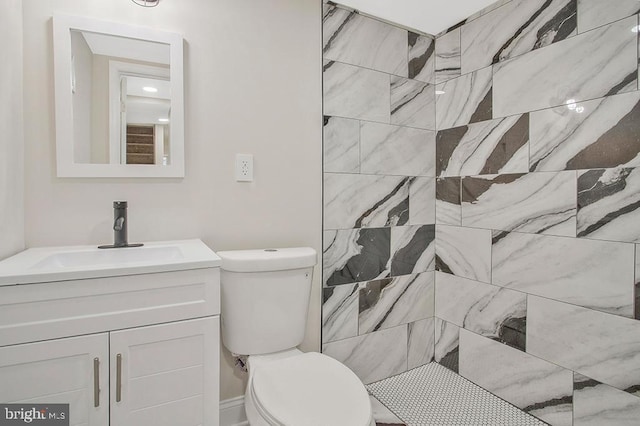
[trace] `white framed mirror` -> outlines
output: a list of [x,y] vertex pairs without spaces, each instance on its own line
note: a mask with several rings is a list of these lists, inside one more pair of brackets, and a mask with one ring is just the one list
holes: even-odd
[[53,26],[57,177],[156,177],[169,178],[184,177],[184,133],[183,40],[180,34],[123,24],[67,15],[53,15]]

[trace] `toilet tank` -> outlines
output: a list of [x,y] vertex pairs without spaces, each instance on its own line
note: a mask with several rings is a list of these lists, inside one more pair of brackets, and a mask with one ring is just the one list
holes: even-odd
[[232,353],[244,355],[266,354],[294,348],[303,341],[308,310],[313,268],[317,261],[315,249],[303,247],[277,249],[226,251],[216,253],[222,259],[221,272],[221,318],[223,343]]

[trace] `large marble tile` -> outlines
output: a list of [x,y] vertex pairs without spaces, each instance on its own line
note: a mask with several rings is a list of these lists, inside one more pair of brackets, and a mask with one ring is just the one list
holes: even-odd
[[323,240],[323,282],[325,286],[332,286],[376,279],[388,276],[389,272],[388,267],[390,256],[390,228],[361,228],[359,229],[337,230],[324,231]]
[[580,173],[578,180],[578,202],[577,225],[578,237],[618,241],[636,242],[640,243],[640,189],[640,168],[618,168],[616,169],[608,169],[592,170]]
[[616,0],[612,2],[600,0],[578,0],[578,31],[582,33],[603,25],[608,24],[623,18],[640,13],[640,5],[637,0]]
[[323,19],[323,58],[346,63],[406,77],[408,73],[408,61],[407,30],[337,7],[327,7]]
[[629,317],[633,316],[633,288],[634,248],[632,244],[518,233],[503,233],[494,238],[492,260],[493,284],[532,294],[615,314]]
[[359,288],[358,284],[347,284],[327,288],[323,288],[322,323],[322,342],[324,343],[356,336],[358,335],[358,302]]
[[566,368],[595,379],[601,382],[636,395],[640,396],[640,341],[640,322],[635,320],[608,314],[535,296],[528,296],[527,337],[527,352]]
[[356,227],[378,227],[403,225],[407,223],[409,218],[409,189],[410,179],[405,177],[343,174],[325,173],[324,178],[324,229],[348,229]]
[[[492,74],[492,68],[488,67],[483,69],[458,77],[436,86],[436,129],[441,130],[465,125],[472,123],[488,120],[493,117]],[[504,114],[500,116],[514,115],[516,114]]]
[[640,130],[637,125],[640,120],[640,92],[632,92],[584,102],[574,103],[531,113],[531,171],[552,171],[580,169],[607,168],[622,166],[640,166]]
[[360,124],[358,120],[347,119],[338,117],[325,116],[323,130],[323,149],[324,157],[323,170],[327,172],[359,173],[360,169]]
[[408,369],[412,369],[428,363],[432,362],[434,358],[435,344],[435,318],[432,317],[410,323],[408,327]]
[[459,338],[460,328],[439,318],[435,318],[435,322],[434,326],[435,330],[435,345],[434,360],[444,366],[457,373],[459,370]]
[[574,426],[600,426],[605,425],[628,426],[636,426],[640,417],[640,399],[627,393],[579,374],[575,372],[574,379]]
[[325,115],[362,119],[390,123],[390,75],[368,69],[332,61],[325,61],[323,68],[323,109]]
[[463,176],[505,173],[526,173],[529,169],[529,115],[525,114],[506,118],[481,122],[439,131],[436,137],[436,175],[441,177],[450,176]]
[[635,319],[640,320],[640,245],[635,245],[636,256],[635,267]]
[[423,225],[421,226],[400,226],[391,228],[391,263],[390,268],[391,276],[407,275],[435,270],[435,225]]
[[412,322],[434,316],[434,271],[420,274],[408,275],[368,282],[360,288],[359,303],[359,331],[360,335]]
[[491,282],[491,240],[492,236],[490,230],[467,228],[451,226],[438,225],[436,229],[436,269],[439,271],[470,279],[487,283]]
[[495,117],[507,116],[565,104],[571,100],[578,102],[624,92],[637,90],[637,63],[638,57],[637,34],[629,30],[638,23],[635,16],[607,26],[582,34],[515,58],[494,65],[493,88],[493,112]]
[[576,237],[576,177],[575,172],[550,173],[509,174],[469,177],[462,178],[462,225],[508,231],[515,231]]
[[484,15],[462,27],[462,73],[465,74],[501,61],[518,56],[539,48],[567,38],[576,34],[576,0],[514,0],[503,7]]
[[523,293],[438,272],[436,276],[436,316],[465,329],[475,333],[509,345],[524,351],[526,342],[526,295]]
[[361,126],[360,152],[361,160],[360,165],[361,173],[373,174],[416,176],[435,176],[435,132],[426,130],[369,122],[364,122]]
[[433,86],[423,82],[408,79],[400,77],[391,76],[391,123],[393,124],[431,130],[435,129],[435,90]]
[[438,178],[436,181],[436,224],[455,225],[461,225],[461,178],[457,177],[450,177],[446,178]]
[[460,374],[466,378],[525,411],[555,426],[572,426],[572,416],[573,372],[463,329],[460,333]]
[[461,75],[461,44],[460,35],[461,37],[460,27],[443,35],[435,40],[435,83],[441,83]]
[[400,326],[356,337],[329,343],[323,345],[323,353],[336,359],[348,367],[366,384],[374,382],[403,372],[407,370],[407,325]]
[[410,191],[409,200],[409,225],[435,224],[435,201],[436,203],[435,188],[436,184],[434,178],[420,177],[416,177],[411,181],[409,191]]
[[430,37],[408,31],[409,60],[408,76],[412,79],[428,83],[435,83],[435,40]]

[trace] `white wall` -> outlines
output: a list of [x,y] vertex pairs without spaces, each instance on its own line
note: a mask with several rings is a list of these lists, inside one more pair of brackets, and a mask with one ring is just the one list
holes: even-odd
[[[201,237],[214,250],[302,245],[311,246],[321,253],[321,124],[321,2],[314,0],[216,0],[162,0],[157,8],[142,8],[127,0],[24,0],[25,97],[26,246],[73,244],[98,244],[112,241],[112,200],[129,200],[129,238],[131,242]],[[134,23],[182,33],[185,39],[185,110],[186,178],[173,180],[61,179],[55,178],[55,157],[51,25],[53,11],[129,23]],[[318,350],[320,329],[320,266],[316,270],[307,333],[303,350]],[[226,352],[222,364],[221,399],[243,394],[243,381],[233,368]],[[255,183],[237,184],[233,178],[234,153],[253,153],[255,165]]]
[[0,39],[7,41],[0,50],[0,109],[0,259],[12,255],[24,248],[24,189],[23,176],[24,172],[23,157],[22,74],[23,70],[22,55],[22,0],[0,0]]

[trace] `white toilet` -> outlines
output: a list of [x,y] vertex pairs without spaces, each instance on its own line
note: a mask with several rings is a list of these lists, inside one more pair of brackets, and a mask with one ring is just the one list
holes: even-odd
[[313,267],[316,263],[316,252],[310,248],[288,248],[280,249],[229,251],[216,253],[222,258],[221,287],[222,335],[224,345],[233,353],[248,356],[249,379],[245,395],[245,409],[250,426],[374,426],[371,404],[365,387],[352,371],[334,359],[319,353],[303,353],[295,347],[303,341],[310,293]]

